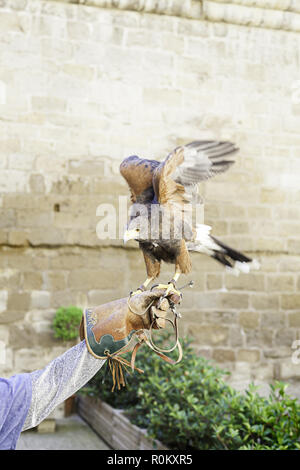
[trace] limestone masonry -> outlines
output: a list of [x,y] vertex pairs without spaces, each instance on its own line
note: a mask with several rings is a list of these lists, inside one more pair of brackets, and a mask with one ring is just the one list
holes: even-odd
[[[128,196],[128,190],[118,170],[121,159],[132,154],[161,159],[177,145],[196,139],[230,139],[242,149],[232,170],[202,184],[200,189],[205,201],[205,223],[212,225],[214,235],[260,261],[261,269],[248,275],[232,276],[215,262],[201,255],[192,255],[194,289],[186,293],[182,306],[181,334],[193,335],[196,350],[231,370],[237,383],[253,378],[263,382],[275,378],[294,382],[300,379],[300,364],[292,363],[293,345],[300,337],[300,140],[299,129],[300,107],[300,2],[285,0],[180,1],[104,0],[77,1],[0,0],[0,345],[5,345],[6,361],[0,365],[0,375],[5,376],[42,367],[68,347],[53,338],[51,324],[56,308],[67,305],[92,306],[126,295],[144,280],[145,270],[142,256],[133,241],[124,249],[121,239],[99,240],[95,231],[100,218],[96,211],[99,204],[111,204],[119,211],[118,195]],[[162,280],[167,281],[174,268],[164,266]]]

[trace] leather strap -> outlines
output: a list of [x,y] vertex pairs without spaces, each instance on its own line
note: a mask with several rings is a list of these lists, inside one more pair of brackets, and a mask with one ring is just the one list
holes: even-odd
[[124,358],[117,354],[112,356],[111,355],[107,353],[107,358],[108,366],[110,370],[112,376],[113,382],[112,392],[114,391],[116,384],[119,390],[120,390],[121,386],[125,387],[126,383],[125,384],[125,379],[123,369],[128,370],[127,368],[131,366],[133,371],[136,370],[140,373],[143,373],[143,370],[140,369],[131,364]]
[[[168,352],[172,352],[178,345],[179,341],[179,337],[178,328],[177,317],[175,314],[175,320],[174,322],[171,320],[167,318],[161,317],[157,315],[155,315],[155,317],[150,326],[149,333],[150,336],[149,339],[152,346],[152,349],[158,351],[162,353]],[[173,327],[173,329],[175,333],[175,342],[174,346],[168,349],[164,349],[160,348],[154,344],[152,337],[153,326],[158,318],[162,318],[164,321],[168,321]]]
[[[144,343],[160,357],[166,362],[170,364],[174,365],[178,363],[182,360],[183,354],[182,348],[180,343],[178,339],[175,345],[172,349],[168,350],[163,350],[159,348],[157,348],[154,344],[149,341],[145,333],[144,332],[140,334],[140,338],[138,343],[135,346],[132,353],[131,360],[131,367],[133,371],[135,368],[135,361],[137,352],[140,346]],[[178,348],[178,356],[177,360],[174,360],[163,353],[162,351],[170,352],[171,350],[173,351],[177,346]]]
[[[147,336],[146,332],[142,330],[136,335],[139,342],[136,344],[132,352],[131,360],[131,364],[132,372],[135,368],[135,363],[137,352],[142,343],[144,343],[160,357],[166,362],[173,365],[178,363],[182,360],[183,354],[181,345],[179,341],[178,320],[178,315],[175,310],[176,309],[171,309],[174,314],[174,322],[170,319],[160,316],[155,313],[151,319],[152,321],[150,325],[149,332],[149,339]],[[153,337],[153,328],[157,323],[157,319],[163,319],[171,324],[175,333],[175,344],[171,348],[167,349],[160,348],[154,344]],[[176,361],[172,359],[165,354],[171,352],[176,349],[178,347],[178,357]],[[143,315],[144,315],[154,302],[153,300],[145,310],[142,315]],[[134,312],[133,311],[129,303],[129,298],[128,301],[128,306],[132,312],[141,315],[141,314]],[[151,317],[150,310],[149,312]]]

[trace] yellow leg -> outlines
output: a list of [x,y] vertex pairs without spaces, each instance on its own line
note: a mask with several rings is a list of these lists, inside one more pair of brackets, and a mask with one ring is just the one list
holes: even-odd
[[174,293],[178,295],[181,295],[181,293],[176,289],[175,285],[180,276],[181,272],[180,271],[176,269],[173,279],[167,284],[158,284],[156,287],[156,288],[161,289],[166,289],[166,291],[164,295],[167,296],[171,293]]
[[132,291],[130,294],[131,298],[134,295],[138,294],[142,292],[147,289],[147,286],[152,282],[154,278],[152,277],[148,277],[144,282],[136,291]]
[[143,286],[144,288],[148,288],[146,287],[153,281],[154,277],[149,277],[144,281]]

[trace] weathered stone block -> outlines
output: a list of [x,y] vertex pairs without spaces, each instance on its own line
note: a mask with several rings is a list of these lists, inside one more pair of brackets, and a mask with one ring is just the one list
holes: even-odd
[[300,311],[296,312],[294,312],[289,314],[288,317],[288,322],[290,327],[293,327],[300,328]]
[[8,209],[0,213],[0,228],[7,228],[14,227],[16,224],[16,220],[15,211],[12,209]]
[[95,68],[91,66],[78,64],[63,64],[62,69],[64,73],[73,77],[80,80],[92,80],[92,79],[95,75]]
[[281,297],[281,304],[283,309],[290,310],[299,310],[300,308],[300,294],[283,294]]
[[206,322],[225,325],[230,324],[228,325],[236,324],[237,322],[237,316],[238,318],[237,312],[233,311],[228,311],[222,312],[216,311],[213,311],[209,312],[203,312],[202,314]]
[[218,293],[205,292],[199,296],[197,303],[197,307],[201,309],[205,309],[209,308],[216,309],[242,309],[248,307],[248,294],[238,294],[218,292]]
[[110,301],[115,300],[118,298],[118,293],[114,290],[104,290],[98,289],[100,290],[93,290],[89,291],[88,296],[88,305],[91,306],[95,306],[103,304]]
[[14,359],[14,353],[12,348],[6,347],[5,346],[4,359],[4,360],[2,364],[0,362],[0,375],[3,377],[11,376],[11,371],[15,369],[13,369],[14,365],[13,363]]
[[[58,230],[57,228],[53,227],[47,227],[47,229],[43,228],[43,229],[38,228],[36,229],[32,229],[28,234],[28,240],[32,246],[46,245],[63,245],[65,241],[65,235],[62,230]],[[25,219],[24,222],[25,224]]]
[[275,333],[275,345],[279,348],[281,348],[285,346],[290,348],[293,342],[296,338],[296,334],[295,329],[289,328],[284,328],[277,330]]
[[194,310],[193,307],[185,307],[185,303],[182,302],[180,306],[180,311],[182,314],[182,323],[183,325],[187,325],[190,323],[203,323],[204,321],[204,313],[198,310]]
[[30,305],[32,309],[39,308],[45,309],[50,307],[50,293],[46,291],[40,290],[35,290],[31,292],[31,303]]
[[19,310],[24,311],[28,310],[30,302],[30,296],[28,292],[10,292],[8,297],[7,308],[9,310]]
[[273,204],[277,204],[284,203],[286,199],[286,195],[285,192],[280,189],[276,188],[263,188],[261,191],[260,202],[264,204],[269,203]]
[[1,290],[0,293],[0,313],[5,312],[5,311],[7,307],[7,302],[8,294],[7,290]]
[[9,342],[9,328],[6,326],[4,326],[0,325],[0,341],[4,342],[7,346]]
[[67,274],[66,272],[58,271],[48,271],[44,273],[44,277],[45,289],[52,291],[63,290],[66,288],[67,284],[66,280]]
[[101,160],[86,160],[82,161],[78,160],[73,160],[69,161],[69,172],[72,173],[80,175],[89,176],[93,176],[93,175],[98,173],[103,174],[104,168],[104,162]]
[[259,273],[259,274],[250,273],[248,274],[241,274],[237,277],[229,274],[225,276],[225,285],[227,289],[234,290],[259,291],[265,291],[264,275]]
[[[289,251],[293,253],[299,253],[300,255],[300,240],[298,239],[292,239],[291,237],[288,241],[287,246]],[[291,232],[293,236],[294,233],[295,232]]]
[[10,245],[17,246],[22,246],[27,244],[27,232],[23,230],[13,230],[8,233],[8,242]]
[[14,169],[27,170],[32,170],[34,163],[35,159],[35,155],[29,155],[22,153],[14,153],[9,156],[9,168]]
[[45,191],[45,186],[44,179],[43,175],[39,174],[31,174],[29,182],[31,191],[34,193],[44,193]]
[[65,111],[66,107],[66,101],[60,98],[53,97],[49,96],[46,97],[42,96],[32,96],[32,97],[31,101],[33,109],[35,109],[39,111],[59,111],[61,112]]
[[251,297],[251,303],[253,308],[259,310],[277,310],[279,306],[279,296],[275,294],[269,294],[265,293],[267,294],[253,294]]
[[231,326],[229,332],[229,345],[234,348],[244,346],[246,337],[244,330],[240,327],[238,326]]
[[33,209],[35,210],[25,210],[17,211],[18,222],[18,226],[21,227],[26,227],[26,229],[30,227],[47,227],[48,224],[49,226],[49,220],[51,220],[51,215],[47,212],[43,212],[37,209]]
[[102,270],[87,270],[83,269],[79,271],[72,271],[69,275],[68,280],[68,284],[70,288],[77,289],[86,289],[111,289],[115,284],[117,279],[118,285],[124,283],[124,272],[116,267],[115,269],[105,270],[105,274]]
[[247,312],[240,312],[239,315],[239,323],[243,328],[248,329],[253,329],[258,328],[260,319],[260,314],[257,312],[249,311]]
[[45,434],[54,433],[56,428],[56,421],[55,419],[51,419],[47,418],[39,424],[37,428],[37,432],[40,434]]
[[275,238],[267,237],[265,238],[253,238],[253,251],[277,252],[284,251],[285,249],[285,240],[280,238]]
[[[37,335],[33,334],[34,330],[34,324],[29,325],[25,321],[20,324],[8,323],[10,336],[10,341],[14,348],[18,348],[19,349],[32,347],[33,348],[37,346],[39,339]],[[28,316],[24,315],[24,319]],[[43,343],[43,347],[47,346]]]
[[278,292],[293,291],[295,282],[294,281],[294,276],[291,275],[279,274],[276,273],[276,275],[268,276],[267,279],[267,290],[270,291]]
[[78,292],[70,291],[70,289],[66,289],[68,290],[63,290],[55,291],[51,293],[50,303],[53,308],[58,308],[62,306],[75,305],[76,303],[76,296]]
[[273,328],[277,328],[284,327],[286,323],[286,314],[282,312],[272,311],[274,312],[262,312],[261,315],[261,327],[266,328],[270,327]]
[[220,363],[227,362],[231,362],[235,360],[235,351],[231,349],[224,349],[218,348],[213,350],[212,357],[215,360]]
[[163,89],[150,89],[144,89],[143,98],[145,105],[150,105],[155,106],[159,103],[160,105],[172,107],[180,106],[182,97],[181,90]]
[[45,364],[44,353],[43,348],[34,348],[36,349],[28,348],[23,348],[15,351],[15,368],[18,373],[25,372],[31,372],[38,369],[42,368]]
[[42,288],[43,284],[43,278],[42,273],[34,271],[25,271],[23,275],[23,289],[26,290],[39,290]]
[[271,210],[269,207],[259,206],[251,206],[247,208],[248,214],[249,217],[255,219],[255,220],[259,219],[263,219],[265,220],[271,217]]
[[264,349],[267,348],[272,348],[274,345],[274,330],[271,328],[257,328],[255,329],[246,329],[244,330],[245,336],[245,343],[247,347],[256,347]]
[[0,245],[3,244],[7,244],[8,242],[8,234],[9,232],[7,230],[3,229],[4,230],[0,230]]
[[300,368],[298,363],[294,364],[292,361],[292,357],[290,357],[286,359],[281,361],[280,368],[280,380],[288,380],[298,378],[300,377]]
[[280,258],[279,267],[280,271],[287,272],[299,272],[300,270],[300,257],[296,256],[283,256]]
[[217,290],[222,288],[223,282],[223,275],[221,274],[207,274],[206,279],[206,281],[207,289],[212,290]]
[[228,327],[220,325],[192,323],[188,325],[187,331],[188,335],[193,336],[191,337],[197,338],[197,343],[202,346],[207,345],[226,345],[228,341]]
[[11,311],[7,309],[4,312],[0,313],[0,320],[1,324],[10,324],[22,321],[24,320],[25,312],[24,310],[11,310]]
[[237,361],[253,363],[256,363],[260,361],[260,356],[261,358],[260,351],[261,350],[255,349],[239,349],[236,354],[237,354]]

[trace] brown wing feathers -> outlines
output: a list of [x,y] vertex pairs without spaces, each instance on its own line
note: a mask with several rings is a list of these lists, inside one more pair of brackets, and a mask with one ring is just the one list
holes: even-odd
[[131,156],[125,159],[124,159],[120,166],[120,172],[127,182],[129,186],[131,194],[131,198],[132,202],[136,202],[138,198],[142,195],[144,191],[152,187],[152,181],[153,173],[155,169],[159,164],[159,162],[152,160],[142,159],[136,156]]
[[131,198],[132,202],[136,202],[139,197],[149,188],[153,188],[158,202],[163,205],[169,202],[182,204],[186,202],[185,193],[185,186],[188,187],[222,172],[226,171],[234,162],[233,160],[228,160],[227,156],[235,153],[238,149],[233,143],[224,141],[194,141],[184,146],[178,147],[171,152],[162,164],[155,160],[142,159],[137,156],[130,156],[123,161],[120,166],[120,172],[127,182],[131,192]]
[[215,175],[228,170],[228,169],[234,162],[234,160],[228,160],[227,157],[238,151],[236,145],[230,142],[216,141],[194,141],[184,147],[184,161],[178,168],[174,175],[174,179],[184,185],[194,184],[207,179]]
[[160,204],[165,204],[171,201],[174,203],[182,204],[186,202],[184,196],[185,190],[183,185],[175,181],[172,176],[176,169],[184,160],[184,151],[183,147],[179,147],[172,152],[167,158],[167,159],[163,162],[155,169],[153,177],[153,185],[154,189],[157,199]]
[[185,194],[185,189],[194,185],[201,181],[227,170],[234,162],[233,160],[228,160],[227,156],[235,153],[238,149],[235,145],[230,142],[216,141],[195,141],[177,148],[155,169],[153,177],[153,184],[156,196],[160,204],[166,204],[167,202],[183,204],[188,201]]

